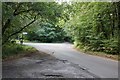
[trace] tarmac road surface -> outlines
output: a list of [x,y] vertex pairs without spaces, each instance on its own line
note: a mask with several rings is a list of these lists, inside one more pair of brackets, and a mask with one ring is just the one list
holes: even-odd
[[59,59],[66,60],[75,64],[77,64],[83,68],[96,75],[100,77],[101,78],[118,78],[118,61],[116,61],[109,59],[96,56],[94,56],[82,53],[74,49],[73,50],[73,45],[68,43],[24,43],[25,45],[29,45],[34,47],[41,51],[45,52],[54,56],[55,57]]

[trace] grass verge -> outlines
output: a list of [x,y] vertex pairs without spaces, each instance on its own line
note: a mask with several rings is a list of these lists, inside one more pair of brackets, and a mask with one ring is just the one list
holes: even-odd
[[17,44],[13,43],[15,44],[11,43],[7,43],[9,44],[4,44],[6,45],[2,46],[2,61],[4,61],[17,58],[25,56],[27,54],[33,53],[37,51],[35,48],[29,46]]
[[74,47],[75,49],[81,52],[91,55],[102,57],[108,58],[113,60],[117,60],[118,62],[118,57],[120,61],[120,59],[118,55],[114,55],[103,52],[99,52],[87,50],[82,49]]

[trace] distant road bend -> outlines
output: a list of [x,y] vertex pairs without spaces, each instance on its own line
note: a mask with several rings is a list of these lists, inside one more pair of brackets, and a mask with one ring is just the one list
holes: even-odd
[[118,61],[116,61],[100,57],[96,56],[94,56],[82,53],[74,49],[73,50],[73,45],[68,43],[24,43],[25,45],[29,45],[34,47],[39,50],[45,52],[54,56],[57,58],[67,60],[73,63],[77,64],[85,69],[86,69],[92,73],[100,77],[101,78],[118,78]]

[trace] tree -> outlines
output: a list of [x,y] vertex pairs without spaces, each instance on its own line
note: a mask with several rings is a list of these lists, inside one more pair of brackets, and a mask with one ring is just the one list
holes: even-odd
[[[50,3],[42,2],[37,3],[33,2],[23,3],[22,2],[20,3],[16,2],[18,3],[12,2],[4,2],[3,5],[3,9],[2,28],[3,44],[7,42],[9,39],[10,41],[10,38],[24,30],[26,28],[34,23],[36,23],[34,22],[40,20],[56,22],[61,16],[62,9],[61,6],[54,2]],[[57,7],[54,7],[55,6]]]
[[61,27],[57,26],[54,24],[43,22],[45,23],[41,23],[39,26],[32,28],[33,29],[28,31],[28,35],[26,36],[28,40],[32,41],[43,42],[64,42],[64,39],[67,37],[64,31]]
[[85,48],[85,49],[97,51],[103,51],[109,53],[115,54],[119,52],[117,44],[118,44],[120,40],[118,40],[119,38],[119,27],[118,29],[119,21],[118,17],[119,10],[118,4],[120,3],[108,2],[80,2],[82,3],[76,2],[76,3],[72,3],[70,10],[71,10],[69,17],[70,17],[70,20],[67,21],[64,26],[66,26],[66,30],[70,31],[69,32],[69,34],[71,34],[75,42],[76,46]]

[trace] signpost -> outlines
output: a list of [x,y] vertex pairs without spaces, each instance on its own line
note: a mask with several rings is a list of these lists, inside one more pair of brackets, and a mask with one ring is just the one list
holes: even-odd
[[29,34],[26,32],[22,32],[22,37],[20,38],[20,42],[21,46],[23,43],[23,35]]

